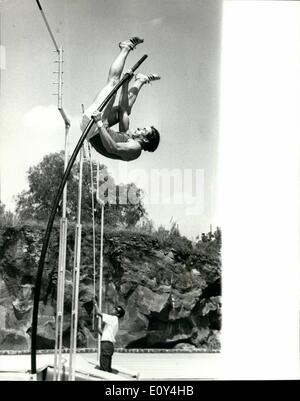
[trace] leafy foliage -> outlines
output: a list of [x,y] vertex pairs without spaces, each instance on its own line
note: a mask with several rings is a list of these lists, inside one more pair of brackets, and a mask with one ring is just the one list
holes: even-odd
[[[17,214],[22,222],[30,220],[43,221],[47,220],[50,212],[52,203],[59,187],[64,171],[64,152],[62,152],[46,155],[40,163],[30,168],[27,174],[29,186],[29,190],[25,191],[18,195],[17,200]],[[133,183],[122,185],[116,185],[113,178],[109,174],[105,166],[101,164],[99,179],[100,197],[105,203],[105,223],[113,227],[119,226],[126,227],[134,227],[137,223],[145,214],[145,209],[142,200],[143,192]],[[92,168],[88,161],[83,162],[82,189],[82,197],[80,214],[82,222],[92,222],[92,196],[94,197],[95,217],[96,224],[101,222],[101,209],[97,201],[96,190],[96,185],[91,183],[91,169],[95,181],[97,167],[95,162],[92,162]],[[79,172],[79,162],[74,164],[67,183],[67,216],[70,221],[75,221],[78,213],[78,194]],[[58,212],[58,217],[62,212],[62,203],[61,201]],[[134,203],[130,200],[134,197]]]
[[8,211],[5,210],[5,206],[0,200],[0,227],[3,226],[9,226],[13,224],[14,220],[14,216],[12,212]]
[[190,253],[192,249],[192,242],[184,236],[181,235],[177,222],[173,222],[169,231],[164,226],[159,226],[157,230],[153,234],[157,241],[160,247],[167,247],[174,248],[181,259],[186,259]]
[[215,277],[216,272],[220,277],[221,271],[221,259],[220,257],[222,241],[221,236],[221,231],[218,227],[214,233],[202,234],[201,240],[198,240],[194,247],[193,253],[189,256],[189,264],[195,269],[206,276],[209,282],[209,276]]

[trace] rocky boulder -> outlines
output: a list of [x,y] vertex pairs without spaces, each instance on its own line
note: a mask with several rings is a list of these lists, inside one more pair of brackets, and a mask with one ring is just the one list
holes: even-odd
[[[117,303],[125,307],[126,313],[121,322],[116,346],[124,348],[161,348],[218,350],[220,346],[218,333],[221,327],[221,292],[220,279],[221,273],[220,250],[221,242],[216,241],[192,243],[185,239],[176,238],[163,240],[155,234],[106,229],[104,240],[103,311],[107,312],[111,306]],[[2,228],[0,234],[0,349],[28,349],[30,342],[30,332],[34,286],[43,235],[44,226],[27,226]],[[94,294],[98,294],[98,271],[96,275],[96,289],[93,285],[92,240],[92,228],[84,227],[82,237],[81,272],[80,279],[78,333],[78,347],[96,347],[97,337],[91,302]],[[44,349],[53,348],[55,343],[57,267],[59,236],[59,229],[55,225],[51,239],[42,280],[42,287],[39,311],[38,347]],[[74,228],[70,225],[68,236],[63,335],[64,346],[68,347],[70,343],[70,316],[72,301],[72,279],[74,235]],[[99,247],[97,246],[97,262],[99,259]],[[99,245],[99,233],[95,242]]]

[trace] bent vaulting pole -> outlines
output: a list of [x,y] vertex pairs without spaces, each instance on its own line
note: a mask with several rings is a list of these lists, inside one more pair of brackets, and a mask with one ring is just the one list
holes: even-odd
[[[53,203],[45,234],[44,237],[35,284],[34,300],[32,318],[31,354],[31,373],[36,375],[36,350],[37,336],[38,314],[42,278],[44,267],[45,259],[52,229],[58,206],[66,183],[77,156],[94,122],[93,118],[92,118],[82,134],[69,160],[68,165],[65,171],[60,185]],[[123,77],[112,90],[99,107],[98,110],[100,113],[110,100],[124,83],[130,80],[133,76],[134,71],[143,63],[148,56],[144,55]]]

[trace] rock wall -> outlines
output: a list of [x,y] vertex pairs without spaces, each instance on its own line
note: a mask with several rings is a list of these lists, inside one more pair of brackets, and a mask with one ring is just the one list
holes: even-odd
[[[138,232],[105,230],[104,243],[103,311],[108,311],[113,304],[117,303],[125,307],[126,313],[121,322],[116,346],[124,348],[201,348],[207,351],[214,351],[220,349],[219,334],[221,326],[220,241],[214,240],[193,244],[187,240],[181,241],[179,237],[164,242],[155,234],[145,234]],[[13,350],[30,349],[30,332],[34,285],[43,237],[44,226],[27,226],[2,228],[0,234],[0,350]],[[59,237],[58,228],[55,226],[52,234],[43,277],[39,314],[38,345],[40,349],[54,348],[58,249]],[[78,347],[96,347],[96,333],[93,329],[93,321],[91,300],[94,294],[93,275],[92,228],[86,226],[82,233],[82,242],[78,330]],[[68,233],[66,284],[65,289],[64,346],[68,347],[70,342],[70,318],[72,291],[72,277],[74,238],[74,227],[70,226]],[[97,246],[97,271],[99,260],[99,235],[96,240]]]

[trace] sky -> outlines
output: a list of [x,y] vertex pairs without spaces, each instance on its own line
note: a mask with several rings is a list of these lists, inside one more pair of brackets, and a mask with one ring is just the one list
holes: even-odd
[[[69,143],[71,151],[80,136],[81,103],[87,107],[106,81],[109,66],[118,52],[118,42],[135,35],[145,39],[130,55],[124,70],[129,69],[144,53],[149,56],[137,72],[148,73],[158,73],[162,77],[161,81],[143,87],[131,116],[131,129],[153,125],[161,132],[161,144],[155,153],[144,152],[141,158],[129,163],[108,160],[93,151],[93,158],[106,165],[117,182],[135,181],[145,192],[145,205],[150,218],[158,225],[170,226],[170,221],[177,222],[182,233],[192,238],[217,225],[216,215],[218,140],[221,10],[221,1],[181,0],[148,1],[144,0],[41,0],[42,7],[57,43],[64,48],[64,80],[63,107],[72,122]],[[1,199],[8,209],[14,210],[14,196],[27,188],[26,173],[29,167],[37,164],[44,155],[64,148],[64,123],[57,109],[57,102],[55,82],[56,56],[50,36],[35,1],[31,0],[3,0],[1,4],[1,36],[2,52],[5,56],[5,64],[1,70],[0,130],[1,190]],[[156,186],[153,180],[158,173],[168,176],[176,175],[178,184],[173,185],[171,180]],[[155,188],[160,188],[154,196]],[[181,200],[180,193],[185,193]]]

